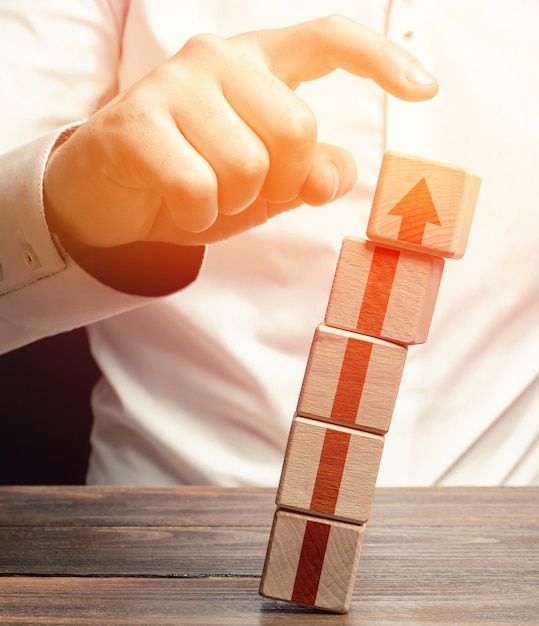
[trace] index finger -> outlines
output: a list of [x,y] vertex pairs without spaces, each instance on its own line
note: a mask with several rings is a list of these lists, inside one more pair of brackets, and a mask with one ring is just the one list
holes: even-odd
[[334,15],[279,29],[264,30],[254,33],[265,62],[273,73],[284,82],[295,89],[301,82],[317,79],[339,68],[364,78],[371,78],[385,90],[395,96],[408,101],[418,101],[430,99],[437,93],[438,84],[435,78],[427,72],[415,57],[382,35],[346,17]]

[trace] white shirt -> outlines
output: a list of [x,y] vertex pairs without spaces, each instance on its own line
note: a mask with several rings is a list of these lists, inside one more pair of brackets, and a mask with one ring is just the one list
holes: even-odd
[[[0,136],[0,260],[3,276],[0,286],[0,343],[4,350],[79,325],[87,325],[93,353],[104,374],[93,395],[95,419],[88,482],[115,484],[276,484],[314,329],[323,318],[340,243],[346,235],[363,236],[383,152],[389,148],[462,164],[478,172],[483,182],[466,256],[460,261],[447,261],[428,343],[410,349],[377,484],[539,484],[539,257],[537,212],[539,147],[537,62],[539,47],[535,31],[539,8],[533,1],[520,0],[506,5],[460,0],[416,0],[259,2],[209,0],[192,3],[168,0],[49,2],[45,11],[42,3],[29,1],[0,2],[1,73],[11,88],[0,102],[4,127]],[[50,147],[62,125],[85,118],[103,102],[175,52],[191,35],[204,31],[226,36],[247,30],[285,25],[335,12],[345,14],[382,32],[414,53],[440,81],[440,93],[431,103],[409,104],[385,96],[375,84],[339,72],[298,89],[318,116],[321,139],[346,146],[357,158],[360,181],[349,195],[328,207],[303,207],[227,242],[210,246],[198,279],[177,294],[157,300],[128,296],[100,284],[75,266],[48,234],[42,211],[41,174]]]

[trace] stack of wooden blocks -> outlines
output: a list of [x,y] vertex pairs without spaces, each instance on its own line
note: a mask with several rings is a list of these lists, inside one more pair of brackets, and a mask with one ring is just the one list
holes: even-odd
[[460,258],[464,254],[481,179],[464,168],[390,151],[384,156],[367,229],[368,240],[345,237],[337,265],[324,322],[316,329],[290,434],[276,500],[277,505],[260,587],[260,595],[340,613],[349,611],[366,523],[369,515],[386,434],[389,429],[409,345],[426,342],[446,258]]

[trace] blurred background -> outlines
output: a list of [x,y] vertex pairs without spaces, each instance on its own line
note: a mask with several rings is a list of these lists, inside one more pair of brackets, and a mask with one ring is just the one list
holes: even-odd
[[84,484],[89,453],[89,437],[92,421],[89,397],[91,390],[99,375],[99,371],[90,353],[85,329],[79,329],[42,340],[0,356],[0,485],[61,484]]

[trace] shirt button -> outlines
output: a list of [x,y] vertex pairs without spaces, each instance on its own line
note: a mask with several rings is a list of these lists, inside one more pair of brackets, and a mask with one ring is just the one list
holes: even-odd
[[40,261],[32,246],[27,242],[21,242],[21,251],[23,259],[28,268],[34,270],[38,269],[41,265]]

